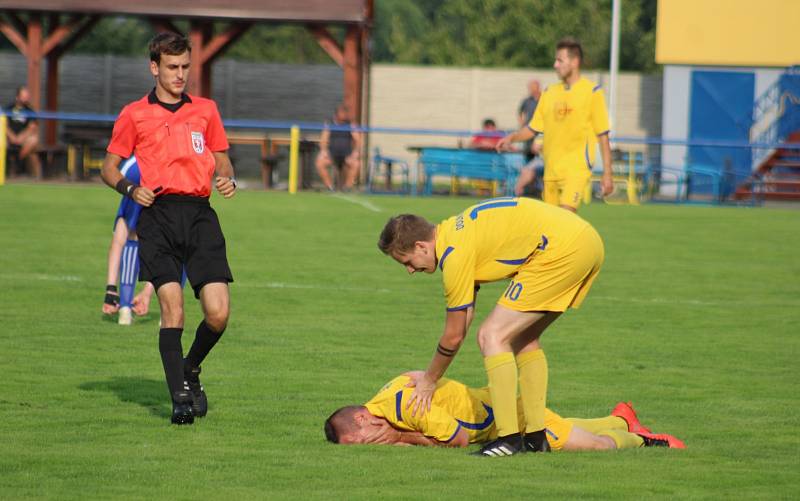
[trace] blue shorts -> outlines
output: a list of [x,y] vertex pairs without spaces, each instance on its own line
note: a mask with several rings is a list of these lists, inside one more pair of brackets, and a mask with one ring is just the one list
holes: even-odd
[[132,200],[131,198],[124,196],[121,201],[114,222],[114,228],[116,227],[117,221],[121,218],[123,218],[129,231],[135,231],[142,208],[142,206]]
[[[127,196],[123,196],[116,215],[113,228],[115,228],[118,220],[123,218],[129,231],[135,231],[142,207]],[[128,179],[135,184],[139,184],[140,180],[140,175],[136,159],[132,156],[121,165],[120,172]]]

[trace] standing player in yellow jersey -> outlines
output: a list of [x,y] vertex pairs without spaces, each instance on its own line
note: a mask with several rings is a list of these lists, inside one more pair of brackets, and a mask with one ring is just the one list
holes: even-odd
[[[441,269],[447,310],[445,327],[432,360],[424,375],[414,378],[415,390],[406,403],[415,413],[429,411],[438,379],[442,377],[465,337],[472,319],[479,284],[511,278],[510,284],[478,331],[478,341],[484,360],[498,433],[497,439],[485,445],[479,453],[493,457],[504,448],[512,453],[549,450],[545,432],[545,409],[548,371],[546,359],[539,343],[542,332],[568,308],[580,306],[604,260],[603,242],[593,227],[575,214],[532,199],[505,197],[483,201],[436,226],[419,216],[407,214],[391,218],[382,231],[378,245],[380,249],[405,267],[410,274],[420,271],[431,273]],[[517,418],[517,395],[518,383],[525,418],[524,439]]]
[[[411,389],[407,386],[412,377],[421,374],[412,372],[394,378],[364,405],[343,407],[334,412],[325,422],[325,435],[330,442],[344,444],[372,444],[465,447],[469,444],[487,442],[497,437],[497,431],[489,388],[471,388],[457,381],[444,378],[439,380],[430,411],[423,416],[408,411],[402,403],[410,396]],[[684,442],[668,434],[654,434],[640,423],[632,405],[620,402],[607,417],[591,419],[564,418],[546,408],[545,417],[547,440],[554,451],[600,450],[660,446],[675,448],[685,448]],[[517,418],[524,425],[524,414],[519,412]]]
[[511,143],[532,140],[538,134],[544,134],[543,155],[545,165],[543,198],[545,202],[576,212],[590,179],[598,142],[600,146],[603,163],[602,192],[604,196],[609,195],[613,190],[609,136],[610,126],[602,87],[580,76],[580,67],[583,57],[582,46],[573,38],[565,38],[557,43],[554,67],[562,83],[546,87],[530,123],[519,130],[504,137],[497,145],[497,151],[510,149]]

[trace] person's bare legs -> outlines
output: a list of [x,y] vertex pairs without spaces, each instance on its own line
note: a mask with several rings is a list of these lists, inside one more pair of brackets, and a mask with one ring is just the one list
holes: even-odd
[[596,450],[607,450],[618,448],[615,442],[610,436],[602,436],[594,434],[574,425],[567,441],[564,445],[562,450],[567,451]]
[[206,284],[200,291],[200,301],[204,314],[204,321],[211,329],[217,332],[224,331],[227,326],[230,312],[230,301],[228,284],[223,282]]
[[[126,224],[124,218],[118,218],[115,224],[114,231],[109,249],[107,268],[107,285],[113,285],[116,287],[119,275],[119,269],[122,251],[128,236],[128,229]],[[119,309],[119,305],[112,305],[104,303],[102,309],[103,314],[111,314],[116,313]]]
[[332,162],[329,155],[324,152],[320,152],[317,157],[315,161],[315,167],[318,174],[321,179],[328,190],[333,190],[333,183],[330,174],[328,173],[328,169]]
[[32,129],[24,132],[20,146],[20,159],[27,162],[31,168],[31,173],[35,179],[42,179],[42,166],[37,151],[39,143],[38,134],[38,130]]
[[531,168],[522,168],[519,175],[515,188],[515,195],[519,197],[524,194],[525,187],[535,180],[535,169]]
[[361,161],[357,154],[354,152],[345,159],[345,179],[344,188],[349,189],[353,187],[360,173],[361,167]]

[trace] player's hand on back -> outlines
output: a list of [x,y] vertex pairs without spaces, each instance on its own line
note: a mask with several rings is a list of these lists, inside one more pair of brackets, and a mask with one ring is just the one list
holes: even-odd
[[131,194],[131,198],[137,203],[145,207],[148,207],[152,205],[155,199],[155,195],[153,191],[143,186],[137,186]]
[[418,375],[413,373],[408,375],[412,380],[405,386],[415,388],[406,406],[406,410],[413,406],[412,416],[416,417],[418,411],[421,418],[425,412],[430,410],[431,406],[432,398],[436,388],[436,383],[429,380],[425,373]]
[[222,194],[224,198],[230,198],[235,195],[236,189],[236,184],[233,178],[229,177],[222,176],[218,176],[215,183],[217,191]]

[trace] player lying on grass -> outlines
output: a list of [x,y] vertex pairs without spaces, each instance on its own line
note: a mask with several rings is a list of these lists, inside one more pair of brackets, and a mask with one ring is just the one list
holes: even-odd
[[[443,378],[438,381],[430,410],[423,415],[412,413],[405,405],[413,390],[406,386],[419,372],[409,372],[395,378],[384,386],[372,399],[362,406],[349,406],[338,409],[325,422],[325,434],[329,441],[342,444],[372,444],[465,447],[469,444],[487,442],[496,438],[497,432],[489,388],[472,388],[454,380]],[[656,446],[685,449],[683,442],[670,435],[653,433],[639,422],[636,413],[630,404],[619,403],[608,417],[593,419],[564,418],[547,409],[545,419],[545,430],[551,449],[568,451],[617,449]],[[504,453],[501,448],[497,455],[510,455],[511,451]],[[524,422],[524,415],[521,411],[517,419]]]

